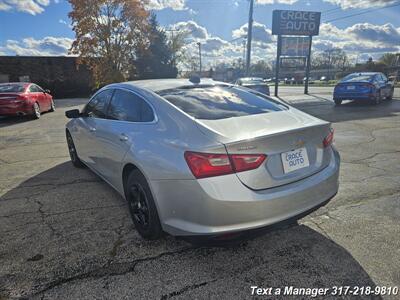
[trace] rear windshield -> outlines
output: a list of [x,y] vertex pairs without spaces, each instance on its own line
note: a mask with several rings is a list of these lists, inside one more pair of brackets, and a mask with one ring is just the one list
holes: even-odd
[[24,90],[24,85],[16,84],[2,84],[4,85],[0,85],[0,93],[13,92],[23,92]]
[[237,87],[229,86],[211,86],[207,87],[187,88],[166,90],[158,92],[158,94],[174,105],[193,117],[197,119],[215,120],[220,119],[265,113],[284,110],[286,107],[278,102],[268,98],[259,93],[246,91]]
[[240,79],[240,82],[243,84],[265,84],[265,82],[260,78],[261,79],[256,78],[252,78],[248,79],[249,78],[243,78],[245,79]]
[[350,82],[365,81],[371,81],[375,75],[374,74],[370,75],[360,74],[350,74],[342,79],[342,82],[346,82],[346,81]]

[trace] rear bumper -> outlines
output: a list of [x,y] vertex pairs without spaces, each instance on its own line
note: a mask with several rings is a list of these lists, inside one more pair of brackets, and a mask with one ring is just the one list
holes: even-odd
[[371,93],[366,94],[362,94],[344,93],[334,93],[333,98],[335,100],[363,100],[367,101],[375,99],[375,94]]
[[152,181],[150,184],[155,197],[163,229],[170,234],[183,236],[204,235],[212,235],[258,228],[277,223],[295,217],[323,204],[333,197],[338,192],[338,182],[340,159],[339,154],[333,149],[334,154],[329,166],[320,172],[300,181],[278,187],[260,191],[254,191],[244,186],[239,180],[235,174],[198,180]]
[[6,106],[2,107],[0,105],[0,115],[14,116],[21,115],[21,116],[31,114],[33,113],[32,108],[28,107],[24,105],[19,105],[21,106],[9,107]]

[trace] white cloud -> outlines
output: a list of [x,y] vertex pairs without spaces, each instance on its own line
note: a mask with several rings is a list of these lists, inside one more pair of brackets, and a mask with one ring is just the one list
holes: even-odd
[[339,6],[343,9],[364,8],[377,7],[381,7],[393,4],[397,2],[397,0],[324,0],[325,2],[329,2],[335,5]]
[[322,23],[320,29],[320,35],[314,39],[313,46],[316,51],[323,51],[328,49],[337,48],[345,50],[350,57],[363,56],[376,57],[386,52],[395,52],[400,51],[400,28],[395,28],[392,24],[388,23],[383,25],[378,25],[367,23],[358,23],[344,29],[341,29],[329,23]]
[[62,37],[53,37],[49,36],[42,39],[37,40],[31,37],[25,38],[21,41],[11,40],[7,40],[5,46],[0,47],[1,51],[5,52],[11,55],[32,56],[63,56],[68,55],[68,51],[70,48],[73,40],[68,38]]
[[[273,40],[273,38],[271,34],[271,30],[266,27],[266,25],[256,22],[254,22],[253,25],[252,33],[253,33],[252,37],[255,42],[267,43],[271,43]],[[233,31],[232,34],[233,38],[247,37],[248,28],[248,24],[243,24],[240,28]]]
[[[50,0],[0,0],[0,11],[13,11],[13,10],[26,13],[33,15],[39,14],[43,12],[46,6],[50,5]],[[53,1],[58,4],[57,0]]]
[[209,35],[205,27],[198,25],[196,22],[192,21],[188,21],[186,22],[179,22],[170,26],[171,29],[182,31],[187,33],[189,39],[197,40],[202,39],[207,39]]
[[187,10],[185,0],[150,0],[147,6],[148,9],[157,10],[161,10],[166,8],[170,8],[174,10]]

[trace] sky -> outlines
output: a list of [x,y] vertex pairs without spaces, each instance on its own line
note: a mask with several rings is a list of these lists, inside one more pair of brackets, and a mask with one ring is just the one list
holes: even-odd
[[[371,57],[378,59],[383,53],[400,51],[400,0],[255,0],[254,16],[252,61],[263,60],[272,61],[276,55],[276,37],[271,34],[272,10],[279,9],[317,11],[322,12],[320,35],[313,39],[313,51],[316,52],[337,47],[345,50],[352,62],[363,61]],[[196,43],[201,42],[205,65],[212,66],[222,62],[228,62],[243,57],[243,40],[247,32],[249,0],[150,0],[146,7],[155,13],[161,26],[167,29],[183,30],[189,33],[187,40],[187,51],[197,53]],[[0,0],[0,55],[12,55],[57,56],[68,55],[68,50],[75,36],[68,15],[71,8],[67,0]]]

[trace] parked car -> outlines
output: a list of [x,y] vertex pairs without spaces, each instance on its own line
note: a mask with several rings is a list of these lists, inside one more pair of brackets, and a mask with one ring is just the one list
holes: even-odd
[[343,78],[335,87],[333,97],[336,105],[340,105],[343,100],[352,100],[371,101],[375,104],[379,104],[382,100],[384,98],[391,100],[393,98],[394,90],[394,84],[388,80],[388,79],[383,73],[375,72],[364,72],[360,73],[353,73]]
[[71,119],[66,126],[66,138],[72,163],[78,167],[87,166],[100,176],[113,187],[127,200],[130,213],[136,228],[142,237],[156,240],[164,230],[170,234],[183,236],[204,235],[208,238],[266,226],[291,218],[302,216],[326,203],[337,193],[340,158],[338,153],[332,144],[333,134],[330,123],[311,116],[286,104],[259,93],[254,93],[234,85],[207,80],[196,83],[183,79],[166,79],[162,80],[148,80],[107,85],[97,92],[81,112],[77,109],[67,111],[66,116]]
[[21,116],[30,115],[39,120],[42,112],[51,111],[51,112],[55,110],[55,105],[49,90],[44,90],[39,86],[33,83],[24,83],[19,82],[15,83],[4,83],[0,84],[0,116]]
[[270,95],[269,87],[263,78],[253,77],[242,77],[244,78],[239,78],[236,82],[237,85],[245,87],[262,93],[266,95]]

